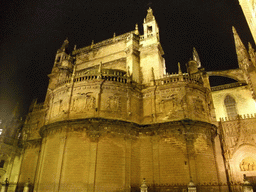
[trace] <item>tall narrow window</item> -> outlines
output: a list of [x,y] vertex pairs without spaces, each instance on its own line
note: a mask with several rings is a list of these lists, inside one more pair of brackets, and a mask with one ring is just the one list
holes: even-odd
[[3,129],[0,129],[0,135],[2,135],[2,133]]
[[237,116],[236,103],[234,98],[229,95],[227,95],[224,101],[225,106],[226,108],[227,116],[230,118],[235,117]]
[[4,166],[5,161],[3,160],[1,160],[0,163],[0,168],[3,168]]

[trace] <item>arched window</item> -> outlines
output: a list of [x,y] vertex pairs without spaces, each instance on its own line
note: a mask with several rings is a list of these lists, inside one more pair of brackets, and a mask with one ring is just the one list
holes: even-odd
[[234,98],[229,95],[228,94],[225,98],[224,103],[226,108],[227,116],[230,118],[235,117],[237,116],[236,103]]

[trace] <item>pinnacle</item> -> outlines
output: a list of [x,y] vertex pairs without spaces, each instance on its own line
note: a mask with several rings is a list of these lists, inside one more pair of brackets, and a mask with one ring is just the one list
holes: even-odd
[[153,11],[150,6],[149,9],[147,11],[147,15],[145,21],[148,22],[155,20],[153,13]]

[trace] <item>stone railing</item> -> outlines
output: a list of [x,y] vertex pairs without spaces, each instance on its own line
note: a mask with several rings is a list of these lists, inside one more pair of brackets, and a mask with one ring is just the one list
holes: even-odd
[[[75,83],[85,81],[89,81],[93,80],[102,79],[109,81],[114,81],[122,83],[126,83],[130,82],[130,78],[126,76],[126,72],[120,70],[106,69],[102,69],[101,73],[100,71],[99,73],[98,69],[94,69],[96,70],[87,71],[83,71],[77,72],[76,76],[73,81]],[[63,85],[71,83],[72,81],[71,77],[68,77],[63,80],[57,83],[55,87],[59,87]]]
[[56,86],[57,87],[67,84],[71,83],[71,79],[72,78],[68,77],[63,80],[57,83]]
[[239,82],[235,82],[235,83],[226,84],[212,87],[211,90],[213,91],[217,91],[225,89],[239,87],[244,85],[244,84]]
[[119,41],[126,40],[130,35],[134,33],[134,31],[130,31],[132,32],[128,32],[118,36],[114,37],[108,39],[95,44],[90,45],[80,49],[75,50],[71,53],[74,55],[78,54],[82,52],[87,52],[95,48],[97,48],[108,45],[115,43]]
[[256,118],[256,113],[252,114],[247,114],[239,115],[232,117],[223,117],[219,118],[219,121],[223,121],[221,122],[228,121],[232,121],[240,119],[251,119]]
[[92,75],[94,74],[90,74],[86,75],[83,76],[79,77],[78,77],[74,79],[74,82],[78,82],[94,80],[99,79],[103,79],[109,81],[114,81],[122,83],[128,83],[129,80],[130,79],[125,76],[114,75],[110,74],[98,74]]
[[172,75],[174,76],[169,76],[159,79],[155,80],[156,85],[163,85],[172,83],[183,82],[197,84],[202,86],[203,85],[203,81],[200,78],[187,75],[177,76],[179,75]]
[[[155,34],[154,33],[150,33],[148,34],[147,34],[146,38],[150,38],[155,36]],[[140,38],[141,42],[142,41],[145,39],[145,35],[141,35]],[[156,36],[158,36],[158,33],[156,33]]]

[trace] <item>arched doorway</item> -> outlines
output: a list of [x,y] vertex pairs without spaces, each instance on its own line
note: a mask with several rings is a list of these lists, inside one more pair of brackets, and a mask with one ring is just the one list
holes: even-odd
[[233,155],[233,157],[231,161],[230,162],[230,166],[233,178],[235,180],[242,183],[243,181],[243,175],[246,175],[246,178],[250,181],[254,188],[254,192],[256,192],[256,146],[246,144],[241,146],[240,146]]

